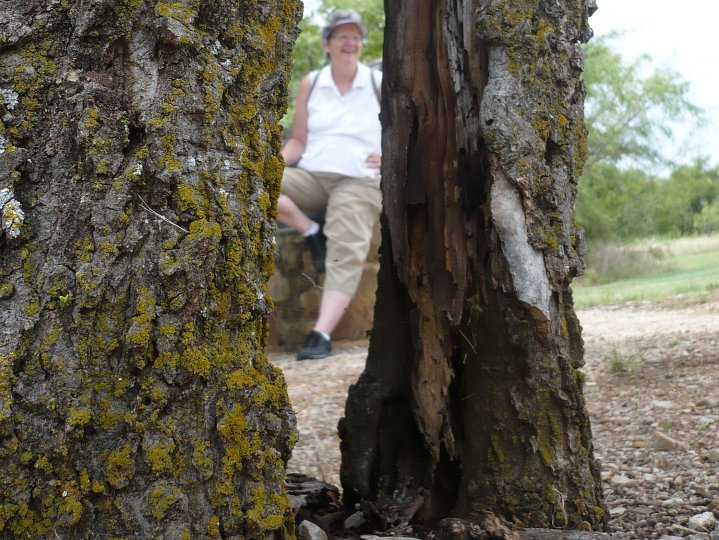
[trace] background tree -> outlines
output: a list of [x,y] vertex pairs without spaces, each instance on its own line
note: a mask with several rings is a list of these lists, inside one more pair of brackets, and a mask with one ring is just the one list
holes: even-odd
[[612,48],[612,40],[615,36],[611,34],[593,40],[584,46],[586,56],[584,78],[587,88],[586,121],[589,132],[589,152],[584,174],[590,174],[594,165],[599,162],[645,168],[672,164],[670,157],[661,153],[661,149],[670,147],[677,127],[689,119],[694,120],[699,126],[703,121],[701,111],[689,98],[690,85],[678,72],[665,66],[649,69],[650,55],[643,55],[628,64],[617,51]]
[[284,493],[284,467],[294,440],[294,421],[282,376],[262,354],[267,334],[267,279],[272,267],[275,206],[283,164],[278,152],[282,140],[278,121],[285,110],[290,59],[300,7],[299,1],[249,2],[222,0],[165,2],[156,0],[61,2],[34,0],[0,6],[1,49],[0,202],[2,209],[0,240],[0,537],[277,538],[291,535],[293,517]]
[[[614,35],[608,35],[594,40],[584,46],[586,57],[584,76],[587,88],[586,120],[589,131],[588,159],[582,177],[577,208],[578,219],[590,241],[633,238],[661,234],[681,234],[693,231],[691,214],[702,209],[685,204],[687,198],[706,198],[705,190],[699,186],[707,176],[706,163],[699,161],[691,166],[675,164],[665,152],[677,144],[674,140],[677,127],[692,121],[699,127],[704,123],[702,113],[689,99],[689,84],[674,70],[664,67],[649,69],[650,58],[647,54],[628,64],[612,46]],[[690,183],[699,187],[699,192],[694,192],[691,185],[685,185],[683,193],[679,194],[658,175],[683,169],[684,180],[688,169],[699,175]]]
[[579,221],[585,229],[588,242],[624,241],[654,236],[675,237],[696,234],[710,233],[719,230],[719,221],[715,220],[719,199],[719,167],[707,167],[706,161],[700,160],[693,164],[676,166],[666,178],[653,176],[635,168],[624,169],[605,162],[597,162],[590,172],[582,177],[578,206]]
[[583,120],[584,88],[580,80],[582,55],[577,43],[590,37],[587,18],[594,2],[406,2],[387,4],[383,105],[383,239],[376,312],[366,369],[350,393],[341,427],[342,479],[347,503],[366,500],[386,526],[396,521],[435,522],[449,515],[476,520],[489,510],[520,525],[604,528],[605,520],[599,471],[593,456],[590,428],[582,394],[582,344],[569,286],[581,263],[581,241],[573,219],[577,180],[586,156],[586,132]]
[[703,233],[710,233],[719,230],[719,223],[711,217],[719,207],[719,167],[708,167],[705,161],[700,160],[690,165],[677,166],[671,173],[668,179],[656,181],[663,195],[653,205],[656,215],[656,234],[668,236],[679,236]]

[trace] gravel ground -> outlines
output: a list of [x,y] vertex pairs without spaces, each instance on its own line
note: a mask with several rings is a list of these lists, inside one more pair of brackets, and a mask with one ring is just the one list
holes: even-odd
[[[587,380],[586,397],[592,420],[596,455],[601,462],[611,529],[615,540],[689,538],[693,540],[719,540],[719,335],[719,298],[695,304],[680,297],[664,305],[630,304],[577,311],[584,329]],[[289,471],[300,472],[339,486],[339,453],[336,425],[343,412],[347,390],[363,369],[367,343],[342,343],[336,345],[337,353],[328,359],[309,362],[295,362],[292,354],[270,354],[272,361],[284,370],[290,394],[297,416],[300,439],[289,465]]]

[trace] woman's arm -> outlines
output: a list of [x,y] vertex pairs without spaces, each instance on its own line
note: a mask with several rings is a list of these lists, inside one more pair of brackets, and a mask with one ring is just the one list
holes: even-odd
[[310,90],[310,78],[307,74],[302,80],[299,87],[295,103],[295,119],[291,136],[283,148],[281,152],[286,164],[291,165],[295,164],[300,158],[304,152],[307,140],[308,126],[308,102]]

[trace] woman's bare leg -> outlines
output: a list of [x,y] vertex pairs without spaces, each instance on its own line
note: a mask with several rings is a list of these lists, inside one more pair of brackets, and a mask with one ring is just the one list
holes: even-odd
[[313,221],[309,219],[287,195],[281,194],[278,199],[278,220],[288,226],[294,229],[301,234],[305,234],[312,227]]
[[352,296],[344,292],[333,290],[323,290],[320,305],[318,318],[313,329],[331,336],[332,333],[346,311],[352,299]]

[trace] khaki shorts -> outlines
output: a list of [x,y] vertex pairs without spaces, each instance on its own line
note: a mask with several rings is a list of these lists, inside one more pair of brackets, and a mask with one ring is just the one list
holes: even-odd
[[354,294],[358,286],[374,231],[382,208],[382,198],[380,188],[380,178],[356,178],[334,173],[312,172],[297,168],[286,167],[283,177],[281,192],[289,197],[304,212],[325,213],[324,233],[327,238],[326,274],[323,287],[327,289],[340,291],[350,295]]

